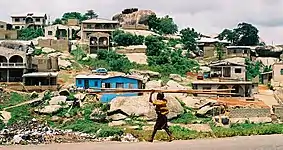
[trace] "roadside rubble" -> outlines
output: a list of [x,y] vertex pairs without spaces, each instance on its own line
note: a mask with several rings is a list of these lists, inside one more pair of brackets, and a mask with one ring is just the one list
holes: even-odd
[[42,144],[59,143],[63,143],[86,142],[99,142],[110,141],[133,142],[138,142],[138,139],[134,137],[134,136],[130,134],[126,134],[121,136],[114,136],[102,138],[95,135],[88,134],[79,132],[74,132],[70,130],[62,130],[54,129],[47,125],[48,124],[43,124],[39,123],[36,119],[32,119],[32,120],[27,122],[23,122],[9,126],[1,131],[0,132],[0,145],[4,145],[19,144],[23,145],[34,144]]

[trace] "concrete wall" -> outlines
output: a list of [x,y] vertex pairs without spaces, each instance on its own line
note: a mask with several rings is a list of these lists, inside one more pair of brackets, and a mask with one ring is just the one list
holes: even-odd
[[7,23],[2,21],[0,21],[0,30],[3,29],[1,30],[6,30],[7,28]]
[[22,57],[23,61],[23,63],[26,63],[26,52],[18,50],[11,49],[3,47],[0,47],[0,56],[4,56],[7,60],[10,60],[10,58],[16,55]]
[[270,109],[268,108],[238,108],[236,109],[231,109],[229,115],[230,118],[244,118],[261,117],[270,117],[271,113],[270,114]]
[[17,31],[13,30],[4,30],[0,29],[0,40],[16,40],[17,38]]
[[283,71],[283,63],[275,63],[273,66],[273,81],[276,82],[282,83],[283,81],[283,75],[281,75],[281,68]]
[[204,46],[203,48],[204,54],[204,58],[214,57],[215,55],[216,50],[215,46]]
[[[231,78],[236,79],[240,79],[245,81],[246,77],[246,68],[242,66],[232,66],[231,69]],[[241,69],[241,73],[236,73],[235,70],[237,69]]]
[[69,42],[70,41],[61,39],[59,40],[45,39],[41,39],[39,40],[38,41],[38,46],[43,47],[47,47],[52,48],[59,51],[64,52],[68,51],[66,52],[68,52],[70,48]]
[[273,109],[274,113],[278,118],[279,119],[282,121],[283,121],[283,106],[273,106]]
[[[67,34],[67,37],[69,34],[69,37],[67,38],[71,39],[72,37],[72,29],[67,26],[62,25],[58,24],[59,25],[54,25],[46,27],[45,28],[45,37],[48,38],[56,38],[56,35],[57,29],[62,29],[66,30]],[[49,36],[49,32],[52,32],[51,36],[50,34]]]

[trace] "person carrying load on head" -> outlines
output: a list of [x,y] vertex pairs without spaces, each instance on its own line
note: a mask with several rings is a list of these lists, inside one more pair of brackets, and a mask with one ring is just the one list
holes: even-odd
[[170,143],[173,139],[172,133],[170,132],[168,124],[167,114],[169,113],[169,109],[167,107],[167,101],[164,97],[164,93],[158,93],[157,95],[157,99],[153,101],[152,98],[152,94],[153,96],[154,90],[150,95],[149,102],[153,104],[156,108],[155,109],[157,114],[157,118],[151,138],[149,141],[149,142],[153,142],[155,135],[158,130],[160,130],[164,129],[168,135],[169,137],[169,138]]

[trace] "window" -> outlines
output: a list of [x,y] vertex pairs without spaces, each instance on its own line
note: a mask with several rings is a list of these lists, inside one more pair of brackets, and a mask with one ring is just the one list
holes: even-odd
[[134,89],[134,84],[130,83],[129,84],[129,89]]
[[40,18],[36,18],[36,22],[40,22]]
[[116,83],[116,88],[124,88],[124,84],[122,83]]
[[281,75],[283,75],[283,69],[281,69],[280,72]]
[[15,29],[20,29],[20,26],[15,26]]
[[94,84],[95,87],[98,87],[98,81],[95,81]]
[[87,24],[87,29],[91,29],[92,27],[92,25],[91,24]]
[[0,28],[4,28],[4,25],[0,25]]
[[20,22],[20,18],[15,18],[15,22]]
[[241,73],[241,68],[235,68],[235,73]]
[[111,84],[109,83],[105,83],[105,88],[111,88]]
[[52,31],[48,31],[48,35],[52,35],[54,33]]
[[205,86],[204,85],[203,90],[211,90],[211,87],[209,86]]
[[78,84],[82,84],[82,80],[80,78],[78,81]]

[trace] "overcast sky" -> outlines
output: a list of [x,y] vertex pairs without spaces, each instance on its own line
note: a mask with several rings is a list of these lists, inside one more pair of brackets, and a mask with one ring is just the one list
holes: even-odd
[[168,14],[174,18],[180,29],[187,27],[194,27],[199,32],[210,35],[214,35],[220,32],[225,28],[233,28],[240,22],[246,22],[254,24],[260,31],[261,38],[267,43],[283,44],[283,1],[279,0],[137,0],[61,0],[0,0],[0,20],[10,21],[10,14],[19,14],[30,12],[42,12],[48,14],[52,19],[62,16],[63,12],[76,11],[84,12],[89,9],[92,9],[99,14],[100,18],[106,18],[111,19],[113,15],[121,11],[125,8],[137,7],[140,9],[148,9],[152,10],[161,16]]

